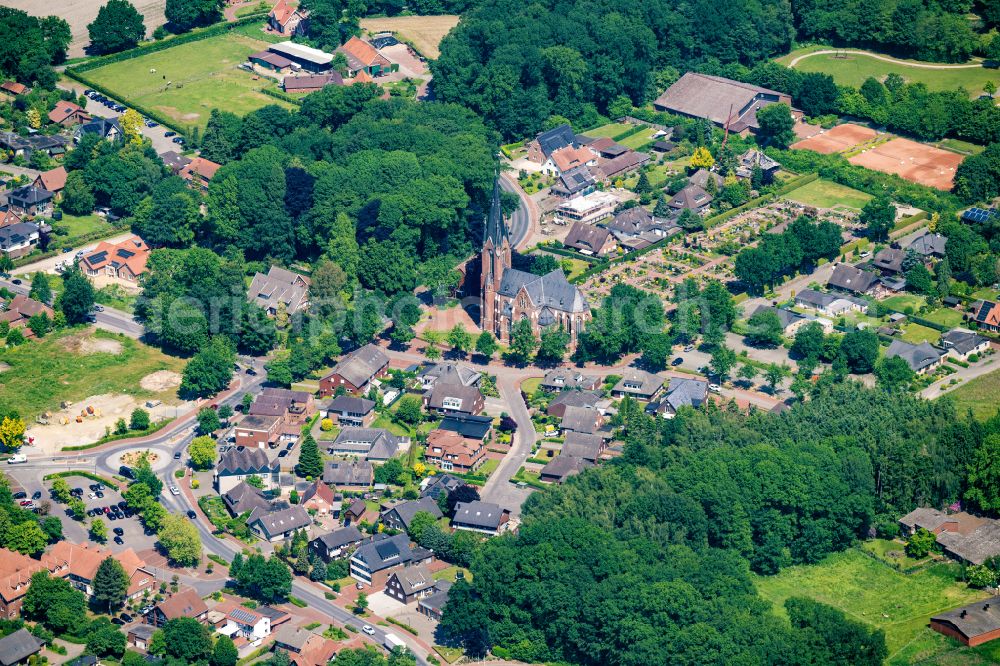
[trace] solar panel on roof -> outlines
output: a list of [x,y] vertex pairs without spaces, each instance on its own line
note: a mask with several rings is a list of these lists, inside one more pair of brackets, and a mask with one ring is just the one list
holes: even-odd
[[247,623],[251,623],[256,620],[256,616],[247,610],[242,608],[236,608],[230,614],[233,618],[241,622]]
[[963,213],[962,218],[967,221],[978,223],[984,222],[997,215],[997,210],[993,209],[971,208]]
[[399,550],[393,542],[389,541],[385,541],[376,545],[375,549],[382,560],[386,560],[392,557],[395,557],[399,555]]

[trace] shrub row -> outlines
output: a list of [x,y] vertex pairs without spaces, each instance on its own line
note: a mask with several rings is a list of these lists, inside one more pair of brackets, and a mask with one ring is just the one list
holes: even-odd
[[301,106],[302,102],[301,98],[296,98],[285,93],[267,88],[261,88],[260,92],[264,94],[287,102],[297,106]]
[[113,434],[103,437],[97,441],[92,443],[67,447],[63,447],[62,451],[78,451],[85,450],[97,447],[109,442],[127,439],[143,437],[150,435],[160,430],[174,419],[166,419],[152,424],[146,430],[130,430],[129,432],[121,434]]
[[600,263],[607,263],[601,259],[599,257],[584,255],[574,250],[569,249],[563,246],[545,245],[539,245],[535,248],[541,252],[545,252],[585,261],[591,264]]
[[115,482],[107,479],[91,472],[75,470],[68,470],[48,474],[43,477],[43,480],[52,480],[56,478],[67,478],[77,476],[87,478],[97,482],[102,483],[111,488],[119,491],[119,485]]

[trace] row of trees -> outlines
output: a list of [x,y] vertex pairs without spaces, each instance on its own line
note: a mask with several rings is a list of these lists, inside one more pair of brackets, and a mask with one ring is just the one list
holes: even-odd
[[820,259],[831,259],[838,254],[842,242],[840,226],[828,221],[817,222],[805,216],[801,216],[791,223],[784,232],[773,234],[764,234],[756,247],[745,248],[735,258],[734,273],[752,293],[759,293],[777,283],[783,277],[791,274],[798,270],[811,270]]
[[[109,0],[99,10],[96,17],[87,27],[90,40],[89,51],[95,55],[103,55],[122,51],[133,48],[146,38],[146,29],[144,17],[129,0]],[[165,13],[168,22],[165,28],[174,33],[186,32],[194,28],[211,24],[221,19],[225,0],[166,0]],[[161,28],[154,32],[155,37],[160,38],[166,35],[166,31]]]

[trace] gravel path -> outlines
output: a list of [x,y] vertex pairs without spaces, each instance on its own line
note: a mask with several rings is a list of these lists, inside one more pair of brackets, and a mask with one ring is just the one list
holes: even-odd
[[940,70],[982,68],[983,64],[981,62],[969,64],[937,64],[919,63],[898,59],[869,52],[856,50],[828,49],[813,52],[801,55],[793,59],[789,64],[789,68],[794,68],[797,63],[806,58],[818,55],[857,55],[864,56],[891,63],[911,67]]

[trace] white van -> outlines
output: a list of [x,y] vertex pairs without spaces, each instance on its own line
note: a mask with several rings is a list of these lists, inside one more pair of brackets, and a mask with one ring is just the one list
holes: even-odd
[[12,464],[27,463],[27,456],[24,454],[14,454],[7,460],[7,464]]

